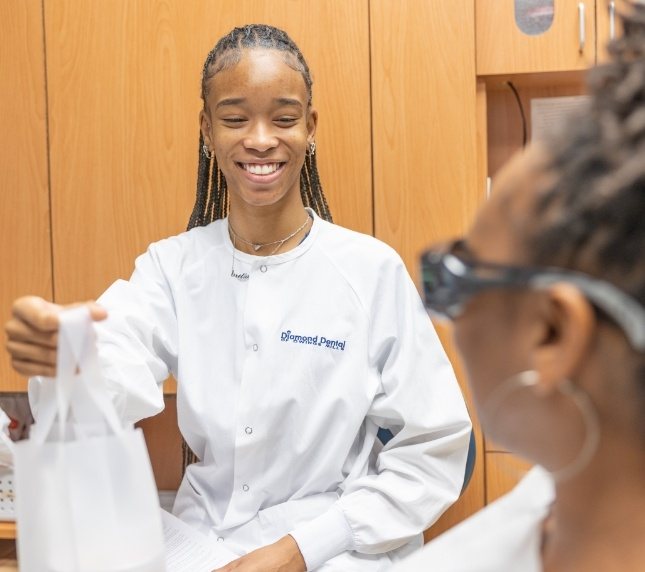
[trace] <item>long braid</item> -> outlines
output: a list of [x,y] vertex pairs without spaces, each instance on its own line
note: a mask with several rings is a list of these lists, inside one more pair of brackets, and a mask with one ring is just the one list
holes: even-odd
[[[207,56],[203,66],[201,82],[201,96],[205,110],[210,80],[219,72],[230,68],[240,61],[243,49],[263,48],[277,50],[285,53],[285,62],[301,74],[306,86],[308,99],[307,104],[311,107],[313,82],[309,68],[300,50],[286,32],[272,26],[255,24],[236,28],[220,39]],[[203,151],[204,140],[201,131],[199,138],[197,183],[195,203],[187,227],[189,229],[199,226],[203,226],[227,216],[229,204],[227,182],[218,166],[217,157],[207,158]],[[311,207],[322,219],[332,222],[332,216],[322,189],[315,154],[308,151],[301,172],[300,180],[303,205]],[[196,462],[197,458],[184,441],[182,445],[182,474],[190,463]]]
[[332,215],[325,196],[323,192],[318,170],[316,155],[313,151],[305,161],[305,163],[309,162],[308,171],[310,182],[308,190],[314,198],[314,200],[318,206],[317,208],[312,207],[322,219],[333,222]]
[[209,178],[209,159],[203,154],[202,149],[204,141],[200,131],[198,154],[199,155],[197,177],[197,188],[195,204],[192,212],[190,216],[187,228],[189,229],[194,227],[203,225],[203,214],[206,204],[206,198],[208,194]]
[[[633,5],[631,14],[624,16],[624,36],[609,44],[611,62],[597,68],[590,74],[589,85],[592,97],[590,108],[567,123],[565,130],[550,142],[551,168],[555,176],[553,182],[543,191],[535,206],[535,226],[529,234],[528,250],[536,264],[558,266],[578,270],[612,282],[645,306],[645,266],[643,259],[645,242],[645,5]],[[645,356],[636,375],[639,380],[645,413]],[[609,319],[599,311],[599,319]]]

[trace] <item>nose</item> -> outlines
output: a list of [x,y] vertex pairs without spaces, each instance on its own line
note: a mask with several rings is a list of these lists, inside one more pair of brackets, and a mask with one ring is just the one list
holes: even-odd
[[278,144],[278,138],[273,134],[272,125],[268,125],[264,122],[257,121],[251,126],[247,135],[244,139],[243,143],[246,149],[251,149],[260,152],[265,152],[277,146]]

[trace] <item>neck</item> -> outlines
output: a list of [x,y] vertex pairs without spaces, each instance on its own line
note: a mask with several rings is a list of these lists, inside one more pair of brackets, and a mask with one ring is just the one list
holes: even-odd
[[[269,255],[277,246],[280,253],[288,251],[298,245],[310,227],[310,217],[301,202],[288,208],[276,208],[272,205],[259,208],[249,208],[245,205],[241,208],[231,208],[229,219],[231,238],[234,242],[237,250],[258,255]],[[257,248],[258,245],[267,245]],[[286,238],[288,239],[281,243]]]
[[546,572],[566,570],[604,571],[640,569],[645,561],[645,498],[645,453],[639,436],[616,439],[608,438],[605,432],[597,455],[588,468],[575,478],[557,485],[556,498],[546,529],[543,559]]

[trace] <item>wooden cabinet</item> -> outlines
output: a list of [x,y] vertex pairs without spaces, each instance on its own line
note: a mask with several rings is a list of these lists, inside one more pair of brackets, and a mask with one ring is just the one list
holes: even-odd
[[[619,34],[621,30],[616,16],[617,12],[628,7],[626,1],[594,0],[475,0],[478,89],[479,176],[478,183],[482,187],[487,176],[492,178],[494,191],[494,178],[504,163],[524,145],[524,139],[530,142],[532,134],[531,113],[532,100],[580,95],[585,92],[585,69],[606,57],[605,45],[612,34]],[[526,463],[485,439],[486,504],[491,502],[512,488],[529,467]],[[522,32],[515,16],[528,15],[548,29],[539,34],[532,34],[525,24]],[[521,14],[516,9],[522,3],[526,10]]]
[[[0,19],[3,31],[0,36],[0,117],[2,124],[0,131],[0,262],[3,276],[0,280],[0,325],[9,320],[12,300],[21,295],[32,294],[52,299],[52,271],[47,151],[47,107],[41,0],[24,0],[19,2],[0,2]],[[0,383],[3,391],[26,391],[26,381],[13,372],[8,355],[3,346],[0,355]]]
[[95,298],[116,278],[130,276],[135,258],[151,242],[184,230],[194,199],[198,146],[199,86],[203,61],[218,38],[236,25],[261,21],[286,29],[305,53],[314,76],[314,103],[320,114],[317,144],[321,178],[337,223],[371,234],[372,222],[368,3],[339,0],[241,0],[237,2],[196,0],[187,5],[183,0],[80,2],[76,0],[44,1],[50,120],[51,190],[56,301],[63,302]]
[[[472,0],[428,0],[422,1],[372,0],[370,7],[372,75],[372,113],[375,235],[395,248],[402,256],[412,274],[417,278],[419,252],[430,243],[462,234],[485,196],[478,182],[476,126],[476,98],[474,34],[474,12]],[[428,532],[428,539],[483,506],[483,463],[479,462],[465,496]],[[440,332],[454,364],[459,368],[458,359],[447,332]],[[459,374],[464,392],[468,393],[464,377]],[[483,451],[481,437],[477,432],[478,450]]]
[[[322,181],[337,223],[379,237],[399,251],[416,280],[418,254],[427,244],[463,234],[485,196],[485,180],[521,141],[517,136],[517,116],[507,88],[496,89],[476,80],[483,75],[584,67],[593,60],[595,3],[587,0],[587,45],[581,56],[577,51],[577,2],[558,2],[551,34],[569,34],[549,49],[541,47],[547,36],[521,47],[527,36],[516,34],[508,0],[210,0],[157,0],[93,2],[74,0],[24,0],[0,5],[2,21],[11,22],[0,42],[0,83],[3,87],[0,111],[8,118],[0,137],[0,175],[9,192],[2,192],[3,267],[11,269],[10,288],[4,280],[0,300],[5,311],[14,297],[28,291],[63,303],[97,297],[114,279],[130,275],[135,257],[152,241],[183,231],[194,199],[201,65],[216,40],[235,25],[261,21],[285,28],[303,50],[314,75],[314,103],[319,112],[317,145]],[[176,485],[179,458],[173,397],[164,416],[144,423],[160,487]],[[481,433],[476,429],[478,461],[468,490],[427,535],[433,536],[482,507],[486,496],[484,464],[494,471],[497,452],[486,453]],[[439,330],[469,402],[470,396],[448,331]],[[2,389],[24,388],[11,373],[3,351]],[[575,52],[572,60],[560,61],[566,43]]]
[[[476,0],[477,70],[478,75],[487,75],[566,71],[584,69],[596,61],[596,0]],[[518,24],[523,15],[538,23],[535,27],[547,30],[538,34],[530,25],[524,25],[524,32]],[[550,25],[540,27],[539,23],[549,21]]]
[[525,476],[532,466],[531,464],[508,453],[504,452],[489,452],[486,456],[486,503],[489,504],[508,492]]

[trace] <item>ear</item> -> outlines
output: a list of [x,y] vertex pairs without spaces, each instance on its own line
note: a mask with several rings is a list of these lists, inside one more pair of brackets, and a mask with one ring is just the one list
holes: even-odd
[[543,293],[542,302],[537,310],[537,317],[541,322],[537,338],[533,348],[533,368],[539,372],[539,384],[536,389],[543,393],[549,393],[565,380],[574,378],[577,371],[587,358],[596,322],[595,314],[590,303],[576,287],[570,284],[560,283],[547,288]]
[[308,113],[307,120],[308,142],[312,142],[314,139],[316,131],[318,118],[318,114],[317,109],[311,108]]
[[211,143],[212,143],[211,131],[212,127],[212,123],[206,111],[202,109],[199,114],[199,120],[201,133],[205,144],[212,149]]

